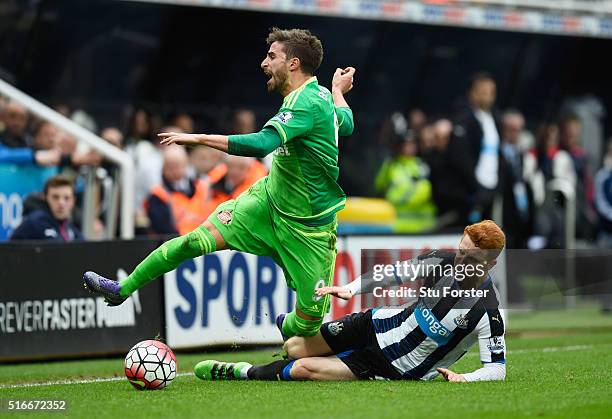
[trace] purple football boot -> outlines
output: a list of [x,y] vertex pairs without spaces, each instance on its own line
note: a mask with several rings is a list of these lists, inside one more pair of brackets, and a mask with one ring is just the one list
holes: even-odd
[[283,323],[286,316],[286,314],[284,313],[280,313],[276,318],[276,325],[280,332],[282,337],[283,341],[286,341],[290,338],[284,334],[282,328]]
[[84,282],[84,287],[91,293],[103,296],[108,306],[117,306],[123,303],[128,298],[120,296],[120,286],[118,281],[105,278],[91,271],[87,271],[83,276]]

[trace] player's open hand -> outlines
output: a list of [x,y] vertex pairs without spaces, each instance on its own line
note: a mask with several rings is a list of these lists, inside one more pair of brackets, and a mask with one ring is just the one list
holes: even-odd
[[353,88],[353,81],[355,72],[355,68],[351,67],[344,68],[346,69],[337,68],[334,74],[332,81],[332,90],[336,90],[342,92],[340,93],[345,94]]
[[466,380],[462,374],[459,374],[455,373],[448,369],[442,368],[437,368],[437,371],[444,377],[446,381],[453,382],[466,382]]
[[338,298],[340,298],[345,300],[349,300],[353,295],[351,291],[343,287],[335,286],[329,287],[323,287],[315,289],[315,294],[318,296],[332,295]]
[[160,145],[169,145],[173,144],[184,145],[189,145],[193,146],[201,144],[201,134],[191,134],[172,132],[164,132],[157,135],[161,138]]

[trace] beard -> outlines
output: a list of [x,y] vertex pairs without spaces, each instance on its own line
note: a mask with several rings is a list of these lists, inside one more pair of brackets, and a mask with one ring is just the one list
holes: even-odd
[[280,92],[281,94],[288,82],[289,74],[286,69],[279,69],[277,72],[272,74],[271,82],[267,84],[268,91],[271,92]]

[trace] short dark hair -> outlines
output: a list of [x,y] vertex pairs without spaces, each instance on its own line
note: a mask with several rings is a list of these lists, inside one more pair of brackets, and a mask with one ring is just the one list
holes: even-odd
[[572,122],[576,122],[580,123],[580,119],[577,114],[576,114],[572,112],[564,112],[559,116],[558,120],[558,124],[561,129],[563,129],[566,124]]
[[282,43],[287,58],[298,58],[300,61],[302,72],[312,75],[319,67],[323,58],[323,49],[321,41],[308,30],[302,29],[280,29],[273,26],[266,40],[268,46],[275,42]]
[[54,188],[67,186],[71,188],[74,194],[75,190],[74,182],[68,177],[64,175],[56,175],[49,178],[46,182],[44,188],[44,195],[46,196],[50,188]]
[[492,75],[486,72],[478,72],[474,74],[471,77],[469,85],[468,90],[472,90],[475,86],[477,84],[484,81],[490,81],[494,83],[495,83],[495,80]]

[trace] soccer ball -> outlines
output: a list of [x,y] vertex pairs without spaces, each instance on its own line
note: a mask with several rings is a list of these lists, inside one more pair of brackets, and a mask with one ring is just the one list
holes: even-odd
[[134,345],[127,354],[125,359],[124,368],[127,379],[137,390],[154,389],[161,389],[169,385],[176,376],[177,370],[177,363],[175,355],[169,347],[160,341],[154,340],[145,340]]

